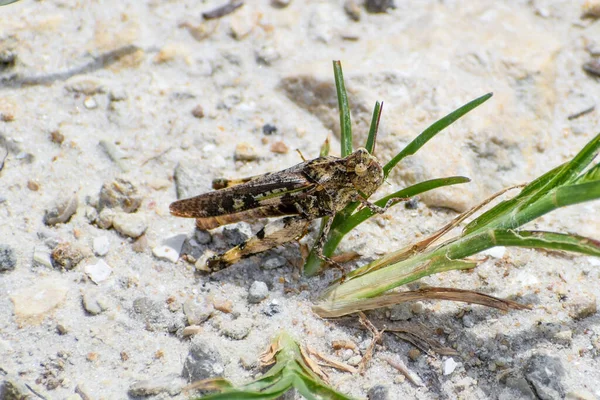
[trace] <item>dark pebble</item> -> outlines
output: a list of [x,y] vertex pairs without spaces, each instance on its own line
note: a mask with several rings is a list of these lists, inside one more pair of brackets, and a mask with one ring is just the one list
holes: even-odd
[[10,271],[15,269],[17,263],[17,259],[13,248],[7,245],[0,244],[0,272]]
[[373,13],[384,13],[391,8],[395,8],[394,0],[367,0],[365,3],[365,7],[368,12]]
[[263,134],[267,135],[271,135],[277,132],[277,128],[275,125],[269,124],[265,124],[262,128]]

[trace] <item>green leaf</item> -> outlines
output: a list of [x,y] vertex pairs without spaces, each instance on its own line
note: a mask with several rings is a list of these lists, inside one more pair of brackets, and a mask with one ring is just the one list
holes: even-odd
[[0,6],[2,6],[17,2],[18,1],[20,0],[0,0]]
[[385,177],[387,177],[392,169],[405,157],[414,154],[424,145],[437,134],[460,118],[492,97],[493,93],[488,93],[468,103],[437,121],[426,129],[419,135],[391,160],[383,167]]
[[522,203],[519,208],[524,208],[535,202],[548,191],[556,187],[576,180],[577,177],[597,155],[600,149],[600,133],[595,138],[590,141],[586,145],[572,160],[567,163],[556,173],[552,179],[548,182],[535,194]]
[[[470,178],[459,176],[434,179],[422,182],[400,190],[382,198],[374,202],[374,204],[380,207],[384,207],[388,201],[395,198],[400,199],[406,199],[437,188],[470,182]],[[333,227],[333,229],[344,233],[345,234],[375,214],[370,208],[364,208],[363,209],[350,216],[338,227]]]
[[524,231],[502,230],[494,230],[492,233],[498,246],[508,246],[567,251],[600,257],[600,241],[577,235],[543,231]]
[[201,397],[202,400],[254,399],[267,400],[279,398],[293,387],[307,399],[351,400],[351,398],[326,385],[305,361],[297,343],[286,334],[282,332],[273,342],[271,349],[275,349],[275,365],[257,380],[236,388],[224,379],[212,379],[205,381],[205,387],[201,384],[196,388],[208,390],[217,390],[220,392]]
[[352,132],[350,112],[346,90],[343,75],[341,63],[340,61],[333,61],[334,72],[340,118],[341,140],[341,156],[344,157],[352,153]]
[[378,130],[383,106],[383,101],[382,103],[376,102],[373,113],[369,133],[365,147],[370,154],[374,154],[375,147],[376,143],[376,138]]

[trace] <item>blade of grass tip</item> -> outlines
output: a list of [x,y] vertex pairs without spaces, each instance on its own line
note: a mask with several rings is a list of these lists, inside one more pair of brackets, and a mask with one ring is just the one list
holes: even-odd
[[344,157],[352,153],[352,132],[350,112],[346,89],[345,87],[341,63],[338,59],[337,61],[333,61],[334,74],[340,117],[341,141],[341,156]]
[[324,157],[329,155],[330,147],[330,143],[329,138],[328,136],[320,149],[320,157]]
[[493,96],[493,93],[488,93],[468,103],[437,121],[427,128],[410,143],[399,153],[383,167],[385,177],[387,177],[392,169],[405,157],[414,154],[424,145],[437,134],[463,116],[486,101]]
[[371,123],[369,133],[365,147],[370,154],[374,154],[376,142],[376,139],[378,131],[380,119],[383,107],[383,102],[378,102],[378,100],[375,104]]

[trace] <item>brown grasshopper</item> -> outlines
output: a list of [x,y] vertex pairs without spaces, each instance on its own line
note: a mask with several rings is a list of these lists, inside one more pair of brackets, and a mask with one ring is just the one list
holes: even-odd
[[312,220],[323,217],[329,217],[323,229],[316,248],[319,258],[337,267],[341,267],[322,253],[324,242],[329,232],[334,215],[346,207],[349,203],[358,201],[375,212],[382,213],[397,199],[390,200],[384,208],[366,201],[383,182],[384,178],[382,167],[378,160],[365,149],[361,148],[343,158],[327,156],[303,162],[284,170],[237,180],[217,179],[213,181],[213,188],[217,190],[194,197],[173,202],[170,206],[171,215],[180,217],[195,218],[197,229],[206,230],[241,221],[265,217],[288,216],[268,224],[245,242],[209,259],[206,264],[211,272],[225,268],[241,259],[302,237],[306,232]]

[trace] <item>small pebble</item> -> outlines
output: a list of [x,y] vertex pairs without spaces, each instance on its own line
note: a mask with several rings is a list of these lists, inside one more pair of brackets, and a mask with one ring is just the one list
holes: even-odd
[[94,253],[98,256],[103,256],[107,254],[110,248],[110,242],[108,237],[106,236],[100,236],[93,239],[93,249]]
[[415,196],[411,198],[407,201],[403,203],[406,209],[417,209],[419,204],[419,200],[420,200],[418,196]]
[[153,248],[152,251],[154,256],[160,259],[164,259],[176,263],[179,257],[183,244],[187,237],[185,234],[177,234],[168,237],[163,240],[160,245]]
[[27,183],[27,186],[29,190],[33,191],[37,191],[40,189],[40,185],[37,181],[33,180],[29,180]]
[[104,184],[101,189],[99,199],[99,209],[111,208],[115,209],[118,208],[127,213],[135,212],[141,204],[143,199],[141,195],[139,195],[135,186],[130,181],[118,178],[112,182]]
[[36,266],[41,266],[49,268],[53,267],[52,266],[52,261],[51,254],[44,248],[36,247],[35,249],[34,247],[33,258],[33,264]]
[[371,13],[384,13],[391,8],[395,8],[394,1],[392,0],[366,0],[365,5],[366,10]]
[[411,304],[407,303],[402,303],[395,305],[390,308],[390,315],[389,319],[392,321],[405,321],[411,318],[412,316],[411,308]]
[[344,10],[349,17],[353,20],[358,22],[361,18],[361,15],[360,8],[354,0],[346,0],[344,3]]
[[504,256],[506,252],[506,247],[502,246],[498,246],[491,248],[482,252],[481,253],[481,254],[490,256],[497,259],[502,259]]
[[[86,206],[85,208],[84,215],[90,224],[96,223],[98,219],[99,216],[97,211],[95,207],[90,206]],[[111,218],[110,224],[112,225],[112,220]],[[109,211],[113,211],[108,209],[107,209]]]
[[44,220],[45,225],[55,225],[61,223],[65,223],[69,221],[72,216],[77,211],[78,205],[78,199],[76,195],[69,196],[71,197],[61,199],[53,206],[45,211]]
[[259,303],[267,297],[269,293],[268,287],[267,287],[266,283],[259,281],[254,281],[251,286],[248,293],[248,302],[253,304]]
[[206,339],[199,336],[194,336],[191,340],[190,349],[183,366],[182,375],[188,382],[192,382],[222,375],[224,371],[224,366],[218,348],[206,341]]
[[212,236],[209,231],[196,229],[194,235],[194,237],[197,243],[203,245],[209,244],[212,240]]
[[89,96],[85,98],[84,103],[85,108],[90,109],[94,109],[98,107],[98,105],[94,97]]
[[248,224],[241,223],[233,227],[228,227],[224,228],[222,232],[225,239],[230,246],[235,246],[239,245],[243,243],[250,237],[252,233]]
[[270,270],[282,267],[283,266],[287,263],[287,261],[284,257],[276,255],[275,255],[268,258],[262,263],[262,267],[265,269]]
[[54,143],[59,144],[59,145],[63,143],[65,139],[65,137],[60,131],[56,130],[55,130],[50,133],[50,140]]
[[584,319],[594,315],[597,311],[597,307],[596,296],[590,293],[586,295],[582,294],[576,294],[570,297],[569,301],[564,305],[567,307],[570,317],[577,320]]
[[0,272],[4,272],[13,270],[16,268],[17,260],[15,252],[13,248],[8,245],[0,244]]
[[107,299],[103,294],[95,290],[87,290],[82,297],[82,303],[84,308],[89,314],[93,315],[97,315],[101,313],[109,308]]
[[198,105],[192,109],[192,112],[191,112],[194,117],[200,119],[204,117],[205,115],[203,108],[201,105]]
[[112,272],[112,268],[108,264],[102,260],[99,260],[96,264],[92,264],[84,266],[84,271],[88,276],[94,283],[98,284],[106,280],[110,276]]
[[596,0],[589,0],[585,2],[584,3],[582,7],[582,13],[581,17],[584,18],[596,19],[600,18],[600,1]]
[[133,238],[136,238],[140,236],[145,232],[147,228],[147,224],[144,215],[140,214],[131,214],[124,212],[119,212],[115,214],[112,222],[113,228],[123,235]]
[[258,155],[255,150],[252,146],[246,143],[239,143],[236,147],[234,155],[234,159],[237,161],[253,161],[258,159]]
[[145,253],[148,248],[148,241],[146,235],[142,235],[136,239],[132,245],[132,250],[137,253]]
[[110,90],[108,94],[109,101],[114,102],[123,101],[127,99],[127,94],[125,90],[121,87],[115,87]]
[[354,355],[347,360],[347,363],[350,365],[355,366],[359,365],[362,360],[362,356],[358,355]]
[[271,3],[274,7],[279,8],[284,8],[289,6],[291,2],[291,0],[272,0]]
[[186,383],[178,374],[172,374],[164,377],[160,377],[142,381],[136,381],[129,387],[128,394],[132,397],[139,397],[156,396],[162,393],[166,393],[170,396],[176,396],[181,393]]
[[109,229],[111,228],[113,223],[113,219],[116,213],[111,209],[108,208],[104,209],[98,214],[96,223],[99,228],[103,229]]
[[383,385],[376,385],[374,386],[368,390],[367,395],[368,400],[386,400],[390,397],[388,395],[388,391],[389,391],[387,387]]
[[234,340],[241,340],[248,336],[253,325],[253,320],[250,318],[239,318],[235,320],[223,322],[220,327],[220,333]]
[[277,299],[273,299],[262,311],[263,314],[269,317],[270,317],[281,312],[281,306],[278,301]]
[[414,348],[412,348],[412,349],[408,351],[408,357],[413,361],[417,361],[419,358],[421,354],[421,353],[418,349]]
[[456,363],[452,357],[450,357],[443,361],[442,364],[443,375],[446,376],[452,374],[455,370],[458,365],[458,363]]
[[288,147],[284,142],[280,141],[276,142],[271,145],[271,152],[279,154],[285,154],[289,152],[289,148]]
[[72,244],[68,242],[60,243],[53,249],[51,255],[54,267],[62,268],[66,270],[70,270],[76,267],[79,262],[84,259],[84,255],[82,249],[78,246]]
[[583,64],[583,69],[590,74],[598,76],[600,76],[600,58],[596,58],[592,60],[587,62]]
[[56,279],[46,278],[35,282],[32,286],[15,290],[10,296],[14,306],[14,312],[17,317],[31,317],[43,315],[61,304],[65,298],[69,287],[68,282]]
[[528,382],[530,386],[534,388],[537,398],[544,399],[565,399],[565,394],[562,379],[565,375],[565,370],[559,358],[538,354],[534,354],[528,361],[525,367],[525,378]]
[[205,321],[212,316],[214,309],[211,303],[207,302],[203,299],[194,300],[190,299],[183,303],[183,311],[187,319],[189,325],[200,325]]
[[264,44],[258,48],[255,52],[255,58],[257,63],[268,66],[273,65],[275,61],[279,60],[281,57],[281,55],[275,46],[268,44]]
[[185,337],[187,337],[195,335],[203,332],[203,328],[201,326],[195,325],[189,325],[191,326],[187,326],[183,329],[182,334]]
[[277,132],[277,127],[274,125],[270,124],[266,123],[268,124],[263,125],[262,130],[264,135],[271,135]]

